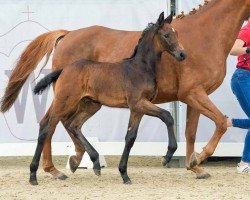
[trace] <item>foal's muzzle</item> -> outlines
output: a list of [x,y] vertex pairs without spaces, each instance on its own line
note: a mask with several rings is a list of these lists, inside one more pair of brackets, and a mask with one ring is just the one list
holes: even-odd
[[174,53],[175,58],[179,61],[182,61],[186,59],[186,53],[183,51],[176,51],[178,52]]

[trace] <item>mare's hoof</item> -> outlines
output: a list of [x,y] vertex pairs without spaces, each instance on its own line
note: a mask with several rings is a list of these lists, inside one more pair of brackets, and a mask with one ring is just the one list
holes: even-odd
[[133,184],[132,183],[131,180],[126,180],[128,181],[124,181],[124,184],[129,185]]
[[79,165],[77,160],[76,156],[71,156],[69,160],[70,169],[73,174],[77,169]]
[[101,170],[97,169],[93,169],[93,170],[95,174],[95,175],[100,176],[101,174]]
[[38,184],[37,180],[31,180],[29,181],[31,185],[38,185]]
[[208,173],[206,172],[202,172],[204,173],[200,173],[196,175],[196,178],[199,179],[207,179],[212,176]]
[[65,180],[69,177],[67,176],[63,173],[60,172],[59,174],[53,177],[54,179]]
[[198,157],[197,157],[199,154],[195,152],[194,151],[191,155],[190,160],[190,165],[189,163],[190,168],[192,168],[198,165]]

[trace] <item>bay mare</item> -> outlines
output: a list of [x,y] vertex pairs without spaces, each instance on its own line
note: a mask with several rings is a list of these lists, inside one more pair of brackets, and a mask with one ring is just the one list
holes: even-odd
[[[244,21],[249,16],[250,10],[250,0],[212,0],[197,11],[173,21],[172,25],[178,31],[180,42],[185,46],[185,50],[188,56],[184,62],[179,63],[166,54],[163,55],[157,79],[158,87],[158,93],[153,103],[164,103],[178,100],[187,104],[187,118],[185,135],[187,144],[186,151],[186,168],[196,173],[197,178],[206,178],[210,176],[203,168],[199,167],[200,162],[211,155],[212,155],[221,137],[226,131],[226,118],[211,101],[208,96],[220,86],[226,74],[226,60],[231,48]],[[111,29],[99,26],[94,26],[73,31],[61,30],[47,33],[40,36],[31,43],[22,54],[20,59],[11,75],[3,100],[0,111],[5,112],[12,106],[29,74],[34,70],[41,59],[46,55],[49,57],[55,45],[60,40],[55,50],[53,57],[53,71],[63,68],[64,66],[82,58],[87,59],[105,62],[115,62],[130,56],[142,32],[138,31],[124,31]],[[194,154],[194,146],[198,122],[201,113],[211,119],[215,123],[216,127],[215,131],[211,139],[200,154]],[[51,136],[45,141],[45,145],[43,151],[43,167],[45,171],[50,173],[56,178],[61,178],[66,176],[55,168],[52,162],[51,151]],[[76,155],[71,158],[72,162],[76,167],[79,163],[85,150],[76,140],[71,132],[67,130],[73,141],[76,147]],[[92,113],[85,112],[83,118],[83,122],[87,120]],[[167,164],[164,160],[162,164]]]
[[162,53],[166,51],[172,55],[179,61],[183,61],[186,56],[181,45],[179,44],[176,31],[171,27],[172,15],[164,19],[164,12],[162,12],[157,20],[156,24],[150,23],[148,27],[144,30],[140,39],[131,57],[122,61],[114,63],[100,62],[85,60],[82,59],[71,64],[64,68],[51,73],[43,78],[34,88],[34,94],[41,94],[51,83],[56,82],[55,87],[55,96],[48,112],[41,121],[37,146],[36,151],[30,166],[30,184],[37,185],[36,173],[39,165],[39,162],[45,140],[48,135],[53,135],[58,122],[61,121],[68,130],[73,133],[75,137],[81,145],[85,147],[93,163],[93,167],[95,174],[100,175],[101,169],[99,161],[99,154],[88,142],[81,132],[82,124],[82,114],[87,110],[93,110],[93,114],[100,109],[102,105],[113,107],[126,108],[130,108],[130,116],[127,134],[125,138],[126,142],[119,166],[119,170],[125,184],[130,184],[131,181],[127,173],[127,164],[130,151],[136,138],[139,125],[143,115],[147,115],[157,117],[165,123],[168,129],[169,137],[169,143],[167,155],[169,162],[177,148],[177,144],[174,132],[174,122],[173,118],[169,112],[154,105],[152,101],[155,97],[157,93],[157,83],[156,78],[158,71],[158,67],[161,60]]

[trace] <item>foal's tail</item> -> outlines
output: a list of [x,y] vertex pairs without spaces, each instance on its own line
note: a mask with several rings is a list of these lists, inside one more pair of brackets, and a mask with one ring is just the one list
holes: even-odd
[[39,81],[34,88],[33,92],[35,93],[33,94],[42,94],[42,92],[54,82],[58,79],[62,71],[62,69],[55,71],[49,74]]
[[23,85],[31,73],[33,71],[44,56],[47,55],[47,59],[44,65],[46,65],[49,58],[58,39],[65,36],[70,31],[64,30],[56,30],[58,31],[53,31],[43,34],[39,36],[30,43],[21,55],[16,65],[11,74],[7,87],[6,87],[4,95],[1,100],[0,112],[5,112],[10,109],[17,97]]

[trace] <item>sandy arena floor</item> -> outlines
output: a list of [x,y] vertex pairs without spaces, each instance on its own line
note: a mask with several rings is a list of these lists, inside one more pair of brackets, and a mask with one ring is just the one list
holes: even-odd
[[65,169],[66,157],[55,157],[54,160],[57,167],[70,177],[65,181],[57,180],[53,180],[50,175],[45,173],[40,167],[38,173],[39,186],[31,186],[28,181],[29,175],[29,164],[32,157],[0,157],[0,200],[31,199],[42,199],[46,200],[59,199],[61,200],[66,199],[106,199],[110,200],[115,199],[169,199],[187,199],[191,200],[200,199],[214,199],[218,200],[223,199],[250,199],[250,175],[237,174],[235,168],[237,160],[209,163],[205,165],[207,171],[211,173],[212,177],[207,180],[196,180],[194,174],[182,168],[163,168],[160,164],[160,157],[130,157],[128,172],[133,183],[132,185],[123,185],[117,168],[120,157],[107,157],[108,168],[104,168],[100,177],[95,176],[91,169],[79,169],[75,174],[71,174],[70,171]]

